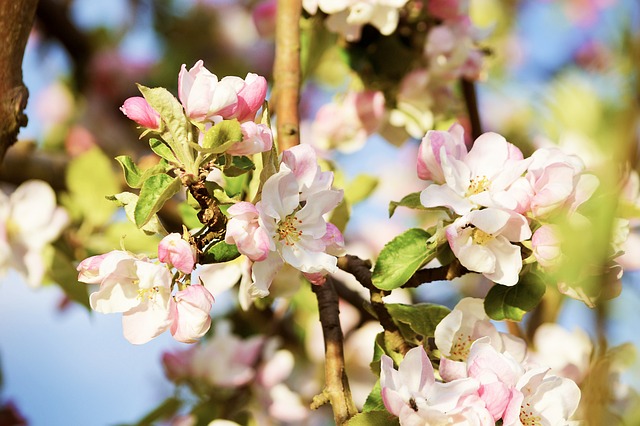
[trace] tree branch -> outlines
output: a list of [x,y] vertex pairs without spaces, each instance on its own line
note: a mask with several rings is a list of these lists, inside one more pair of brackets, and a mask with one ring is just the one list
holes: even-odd
[[483,132],[479,114],[475,86],[474,82],[463,78],[460,81],[467,111],[470,122],[472,141],[475,141]]
[[300,66],[300,34],[301,0],[277,0],[276,37],[274,76],[275,83],[274,88],[275,109],[277,116],[277,129],[278,147],[280,152],[299,144],[299,113],[298,108],[300,97],[301,71]]
[[326,283],[319,285],[311,285],[312,290],[316,295],[318,303],[320,321],[322,326],[325,348],[325,387],[321,395],[315,398],[311,408],[317,408],[328,401],[332,406],[336,425],[341,425],[358,413],[352,398],[345,367],[343,347],[343,334],[340,326],[338,302],[338,297],[331,277],[327,277]]
[[3,46],[0,50],[0,164],[3,159],[8,148],[16,142],[19,129],[27,125],[27,118],[24,112],[28,97],[28,90],[22,80],[22,63],[26,45],[35,16],[38,0],[25,0],[21,1],[0,1],[0,42]]

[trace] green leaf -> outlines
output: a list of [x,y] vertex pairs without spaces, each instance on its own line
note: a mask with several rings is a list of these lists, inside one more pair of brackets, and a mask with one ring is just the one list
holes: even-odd
[[537,277],[533,274],[528,274],[520,278],[520,280],[515,286],[494,285],[489,291],[484,302],[485,311],[489,317],[495,320],[505,320],[520,321],[525,313],[532,310],[540,301],[546,290],[545,284]]
[[197,210],[187,202],[183,202],[178,205],[178,212],[184,225],[189,229],[199,228],[203,226],[202,225],[197,216]]
[[338,205],[331,213],[329,220],[332,224],[336,226],[343,234],[350,218],[350,209],[348,201],[344,198]]
[[139,188],[141,185],[141,174],[140,170],[133,160],[129,156],[125,155],[115,157],[115,159],[121,166],[123,170],[124,177],[127,185],[133,188]]
[[408,325],[413,332],[425,338],[434,336],[436,327],[444,317],[450,313],[449,309],[440,305],[425,303],[411,305],[399,304],[384,304],[394,321]]
[[75,212],[80,212],[83,219],[94,226],[101,226],[110,220],[116,209],[114,205],[106,200],[105,196],[120,191],[119,177],[113,169],[111,160],[98,148],[92,148],[71,160],[66,170],[66,182],[69,193],[68,200]]
[[236,245],[227,244],[227,242],[221,241],[212,246],[209,250],[200,257],[200,264],[209,264],[227,262],[232,260],[240,256],[240,254],[237,249]]
[[73,266],[72,260],[65,254],[57,248],[53,248],[52,258],[50,266],[47,272],[49,278],[53,281],[58,284],[68,298],[82,305],[90,311],[89,298],[87,289],[88,285],[77,280],[78,276],[78,272]]
[[227,150],[235,143],[242,141],[243,136],[240,124],[236,118],[231,120],[224,120],[221,122],[214,125],[210,130],[205,133],[202,146],[202,152],[209,153],[221,153]]
[[152,151],[159,156],[164,159],[171,163],[179,163],[174,154],[169,146],[164,141],[157,139],[153,138],[149,140],[149,144]]
[[386,411],[371,411],[367,412],[359,413],[346,422],[346,426],[395,426],[400,424],[399,419],[385,410]]
[[370,366],[371,370],[377,375],[380,376],[380,360],[382,355],[386,353],[386,347],[385,343],[384,332],[379,332],[376,336],[374,343],[374,354]]
[[168,130],[163,134],[163,138],[167,143],[177,158],[184,166],[189,173],[198,174],[195,169],[193,153],[187,142],[190,140],[190,133],[191,125],[188,121],[185,115],[181,104],[169,91],[164,88],[149,88],[138,84],[139,90],[150,105],[153,108],[159,113]]
[[376,188],[379,182],[378,178],[364,174],[360,174],[353,179],[345,189],[345,196],[351,205],[358,203],[366,199]]
[[181,407],[182,403],[180,400],[174,397],[169,397],[163,401],[163,402],[137,422],[134,426],[148,426],[154,424],[159,420],[168,419],[175,415]]
[[381,393],[381,389],[380,380],[378,379],[369,395],[368,396],[363,407],[363,412],[382,411],[386,410],[382,398]]
[[182,186],[179,177],[173,178],[165,174],[158,174],[151,177],[144,182],[141,188],[139,198],[134,210],[134,223],[140,228],[150,221],[154,214],[160,210],[166,201],[178,192]]
[[419,228],[412,228],[395,238],[384,246],[376,262],[372,275],[372,281],[375,286],[382,290],[392,290],[400,287],[405,284],[414,273],[424,265],[435,257],[437,253],[437,247],[427,249],[427,241],[431,235],[424,230]]
[[396,209],[400,206],[407,207],[413,209],[421,209],[426,210],[427,208],[422,205],[420,201],[420,192],[416,192],[409,194],[404,197],[399,201],[391,201],[389,204],[389,217],[392,217]]
[[[106,197],[108,199],[116,202],[117,205],[124,208],[126,216],[131,222],[135,224],[135,209],[139,199],[138,195],[128,192],[123,192],[121,193]],[[146,235],[152,235],[157,233],[166,235],[167,233],[157,216],[154,214],[145,225],[140,228]]]
[[230,164],[223,166],[223,172],[225,176],[232,177],[243,175],[250,171],[255,169],[255,165],[248,157],[244,156],[232,156],[232,160]]

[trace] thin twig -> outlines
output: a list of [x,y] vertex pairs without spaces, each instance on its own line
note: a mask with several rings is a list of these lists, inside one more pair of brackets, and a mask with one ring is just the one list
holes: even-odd
[[321,395],[315,398],[311,408],[317,408],[324,403],[331,402],[336,425],[341,425],[358,413],[357,409],[353,401],[345,368],[343,345],[343,337],[339,317],[338,296],[333,285],[333,279],[329,276],[323,285],[312,285],[312,290],[316,295],[318,303],[320,321],[322,326],[325,348],[325,387]]
[[467,111],[471,126],[471,133],[473,141],[479,137],[483,133],[479,113],[477,100],[475,86],[474,82],[463,78],[460,81]]
[[335,278],[333,278],[334,287],[339,297],[344,300],[357,309],[361,316],[361,322],[365,322],[369,320],[374,320],[376,319],[371,312],[371,306],[369,302],[363,298],[361,296],[358,292],[353,290],[348,287],[341,281]]
[[299,144],[299,113],[298,108],[300,97],[301,70],[300,65],[300,36],[301,0],[278,0],[277,5],[275,63],[274,68],[274,78],[275,82],[274,93],[277,118],[277,129],[278,147],[280,152]]

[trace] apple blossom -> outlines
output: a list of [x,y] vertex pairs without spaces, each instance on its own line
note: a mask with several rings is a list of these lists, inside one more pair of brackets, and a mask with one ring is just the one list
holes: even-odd
[[228,221],[225,241],[230,244],[236,244],[238,251],[254,261],[261,261],[266,259],[270,248],[271,242],[269,236],[264,228],[260,226],[258,209],[252,203],[246,202],[239,202],[229,207],[228,213],[233,218]]
[[211,318],[209,314],[214,300],[210,292],[202,285],[191,284],[185,289],[177,292],[172,298],[170,302],[171,328],[171,333],[176,340],[187,343],[194,343],[199,339],[209,330],[211,323]]
[[532,234],[531,242],[533,250],[533,254],[540,265],[545,268],[552,268],[559,265],[562,256],[561,247],[559,236],[560,230],[556,225],[544,224]]
[[426,207],[436,207],[443,206],[451,208],[456,214],[463,215],[478,207],[497,207],[512,210],[518,206],[518,200],[508,192],[509,188],[526,170],[531,160],[525,159],[519,149],[506,141],[504,137],[495,133],[486,133],[477,138],[471,150],[463,158],[459,159],[448,155],[442,156],[442,149],[440,160],[445,180],[443,185],[432,184],[422,191],[420,198],[422,204]]
[[511,242],[521,242],[531,237],[531,231],[525,217],[512,211],[492,208],[472,211],[457,219],[446,228],[446,237],[453,252],[463,266],[472,271],[481,273],[490,280],[503,285],[512,286],[518,282],[522,267],[521,248]]
[[349,92],[341,102],[333,102],[322,106],[318,111],[312,126],[312,133],[313,143],[324,149],[330,149],[335,148],[343,152],[353,152],[363,147],[368,136],[375,132],[380,125],[383,117],[385,100],[381,91],[366,91],[364,92]]
[[126,99],[124,103],[120,108],[123,114],[143,127],[152,130],[159,130],[161,126],[161,119],[159,113],[151,107],[147,101],[142,97],[131,97]]
[[267,82],[265,78],[254,73],[248,73],[244,80],[235,76],[226,76],[219,82],[230,87],[234,90],[237,98],[237,102],[219,110],[217,114],[221,116],[225,119],[238,119],[241,123],[250,120],[254,120],[257,112],[262,106],[265,100],[268,86]]
[[309,145],[299,145],[286,150],[282,154],[281,170],[283,167],[292,171],[298,183],[299,194],[301,201],[306,201],[309,196],[314,193],[331,189],[333,182],[333,172],[329,171],[322,171],[318,163],[316,154],[313,148]]
[[[381,393],[384,404],[389,412],[399,417],[401,425],[434,424],[469,424],[464,421],[470,417],[480,421],[476,424],[488,425],[493,424],[491,416],[477,396],[479,384],[475,379],[461,379],[446,383],[436,382],[432,365],[422,346],[409,350],[396,371],[393,367],[393,361],[386,355],[382,355],[380,379]],[[476,408],[472,413],[464,409],[470,406]]]
[[252,121],[248,121],[241,124],[241,128],[243,136],[242,141],[236,143],[229,148],[226,152],[231,155],[250,155],[270,150],[273,143],[273,136],[269,127],[263,124],[257,124]]
[[445,178],[441,162],[441,156],[446,155],[459,160],[467,154],[467,149],[464,140],[464,128],[458,123],[452,125],[448,131],[440,131],[432,130],[428,131],[422,140],[418,150],[417,170],[419,179],[431,181],[437,184],[441,184],[445,183]]
[[253,7],[252,14],[253,21],[258,32],[261,37],[273,37],[275,33],[276,20],[277,2],[276,0],[262,0]]
[[483,57],[481,53],[474,47],[474,30],[469,17],[452,21],[447,21],[431,29],[428,34],[425,49],[425,54],[429,62],[429,71],[435,78],[448,80],[452,80],[462,77],[472,80],[477,80],[480,75]]
[[163,238],[158,245],[158,259],[162,262],[174,267],[187,275],[193,271],[196,261],[196,253],[194,247],[182,238],[180,234],[176,233],[171,233]]
[[22,184],[9,196],[0,190],[0,274],[4,274],[8,268],[13,268],[25,277],[27,284],[34,288],[41,285],[45,272],[46,267],[43,257],[43,251],[47,245],[56,240],[69,221],[67,213],[63,208],[56,206],[56,196],[52,188],[45,181],[35,180],[29,180]]
[[203,61],[199,60],[188,72],[184,63],[179,74],[178,89],[179,98],[189,118],[196,121],[204,121],[218,115],[220,111],[226,108],[234,108],[238,102],[238,96],[234,86],[227,82],[218,81],[217,76],[213,74],[203,65]]

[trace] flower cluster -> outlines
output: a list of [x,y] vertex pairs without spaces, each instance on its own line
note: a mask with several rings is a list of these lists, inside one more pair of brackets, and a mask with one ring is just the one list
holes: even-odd
[[205,342],[185,350],[164,353],[162,359],[167,377],[177,383],[186,383],[195,389],[214,389],[225,390],[229,393],[236,392],[249,392],[253,394],[252,401],[247,408],[260,424],[269,424],[270,419],[282,422],[301,422],[307,417],[308,411],[298,396],[284,382],[292,372],[294,365],[293,353],[285,349],[279,349],[277,341],[260,335],[242,339],[232,333],[230,323],[222,321],[215,324],[213,337]]
[[472,424],[492,426],[499,421],[505,425],[565,425],[577,409],[580,399],[580,390],[573,380],[551,374],[549,368],[531,362],[526,355],[526,345],[524,341],[496,330],[484,313],[482,299],[467,298],[462,300],[437,326],[435,334],[436,344],[441,354],[439,371],[442,382],[436,380],[432,364],[422,346],[410,349],[396,371],[393,367],[393,360],[384,354],[381,360],[381,392],[384,404],[388,411],[399,417],[400,425],[419,424]]
[[207,332],[211,323],[210,312],[214,298],[204,286],[197,284],[190,284],[188,277],[195,265],[195,252],[190,244],[175,233],[165,237],[159,244],[157,261],[121,250],[112,251],[108,253],[87,258],[78,265],[79,281],[90,284],[99,284],[99,289],[90,295],[90,306],[96,311],[103,313],[123,313],[123,331],[126,339],[135,344],[144,344],[169,329],[176,340],[187,343],[193,343]]
[[337,271],[337,256],[341,255],[344,247],[342,235],[336,227],[325,220],[324,215],[334,209],[342,200],[343,191],[332,189],[333,173],[320,171],[314,150],[309,145],[299,145],[283,152],[278,172],[274,174],[264,183],[260,201],[255,204],[248,202],[239,202],[229,208],[228,212],[231,217],[227,225],[226,242],[237,246],[239,252],[245,255],[252,261],[251,270],[252,283],[249,290],[252,297],[264,297],[269,294],[269,288],[275,276],[285,263],[304,273],[312,283],[323,283],[325,274]]
[[591,197],[598,184],[597,177],[584,172],[584,167],[578,157],[566,155],[557,149],[540,148],[529,158],[524,158],[520,150],[496,133],[485,133],[475,141],[472,149],[468,151],[464,143],[462,126],[455,124],[447,131],[429,131],[423,139],[419,151],[417,167],[419,177],[429,183],[420,195],[420,202],[427,208],[448,207],[453,219],[445,228],[446,237],[453,252],[463,266],[472,271],[480,273],[494,282],[508,286],[516,285],[523,266],[522,246],[531,246],[535,260],[544,268],[556,265],[559,260],[558,240],[552,224],[557,217],[581,218],[576,209]]

